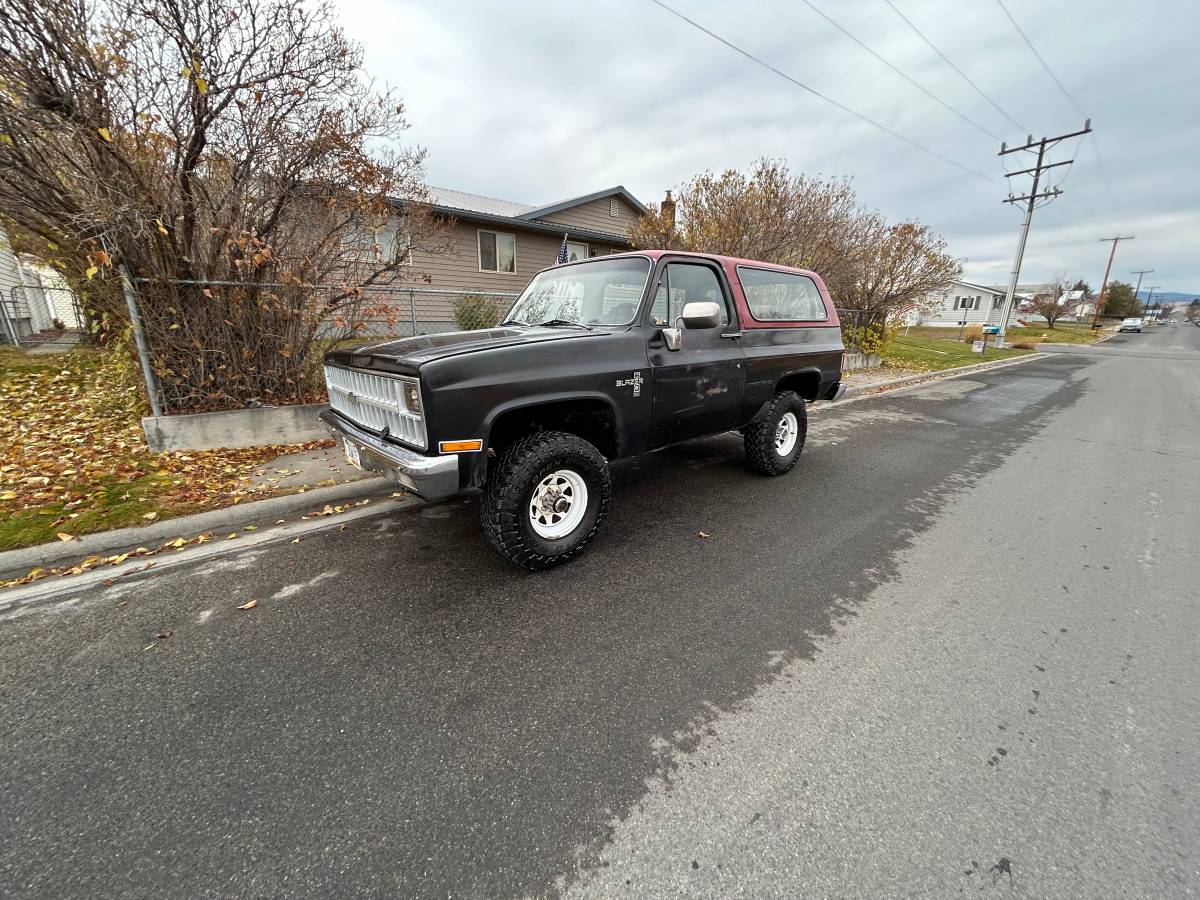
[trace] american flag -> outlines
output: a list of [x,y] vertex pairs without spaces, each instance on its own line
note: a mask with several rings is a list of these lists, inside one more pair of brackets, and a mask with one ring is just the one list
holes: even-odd
[[568,236],[565,232],[561,246],[556,259],[556,265],[568,262],[568,253],[567,240]]

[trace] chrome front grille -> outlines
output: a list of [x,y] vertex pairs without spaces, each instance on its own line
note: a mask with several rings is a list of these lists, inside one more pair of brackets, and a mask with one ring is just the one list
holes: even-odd
[[[327,364],[324,368],[331,408],[360,426],[396,439],[422,450],[427,449],[426,428],[420,408],[418,379],[384,375]],[[418,400],[414,403],[406,395],[411,388],[416,388]]]

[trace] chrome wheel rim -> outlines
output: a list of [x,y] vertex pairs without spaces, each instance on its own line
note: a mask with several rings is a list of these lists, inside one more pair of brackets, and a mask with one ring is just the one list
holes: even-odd
[[564,469],[553,472],[542,478],[533,490],[528,508],[528,514],[531,527],[539,537],[549,540],[561,539],[572,532],[581,522],[586,512],[588,501],[588,491],[584,479],[576,472]]
[[796,444],[799,430],[797,416],[791,411],[784,414],[777,425],[775,436],[775,448],[778,455],[782,457],[789,456]]

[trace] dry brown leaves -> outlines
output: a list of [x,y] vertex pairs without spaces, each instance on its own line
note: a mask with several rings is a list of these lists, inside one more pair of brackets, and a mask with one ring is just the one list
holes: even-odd
[[[50,360],[48,371],[0,370],[0,517],[48,508],[61,509],[62,515],[52,523],[67,540],[77,534],[70,524],[81,515],[131,497],[120,493],[119,486],[139,484],[138,496],[145,496],[149,507],[201,509],[233,505],[271,490],[251,486],[255,469],[285,453],[331,446],[331,441],[317,441],[299,445],[226,450],[154,453],[148,449],[139,421],[144,412],[134,369],[122,354],[76,353]],[[152,508],[140,518],[148,523],[161,515]]]

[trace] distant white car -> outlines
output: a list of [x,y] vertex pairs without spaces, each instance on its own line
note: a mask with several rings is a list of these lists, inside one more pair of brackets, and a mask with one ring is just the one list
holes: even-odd
[[1122,321],[1119,332],[1135,331],[1140,333],[1143,328],[1143,319],[1139,317],[1126,318]]

